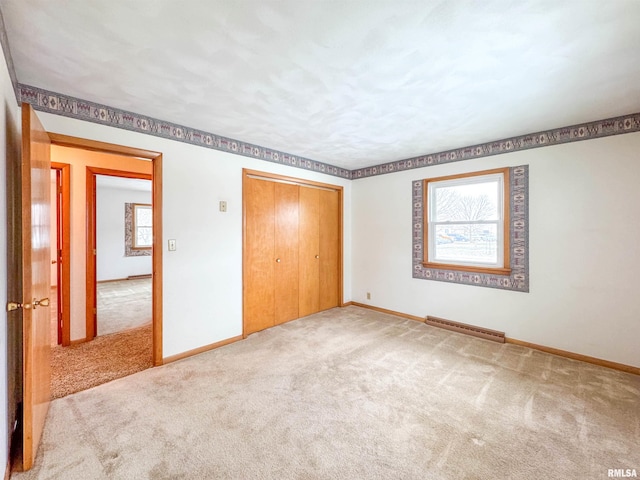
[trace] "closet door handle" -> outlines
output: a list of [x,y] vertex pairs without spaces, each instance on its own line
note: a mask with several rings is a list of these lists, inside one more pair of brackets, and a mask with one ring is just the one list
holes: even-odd
[[276,260],[277,263],[280,263],[281,261],[280,257],[279,259],[278,257]]
[[315,255],[315,258],[318,259],[321,257],[319,255]]

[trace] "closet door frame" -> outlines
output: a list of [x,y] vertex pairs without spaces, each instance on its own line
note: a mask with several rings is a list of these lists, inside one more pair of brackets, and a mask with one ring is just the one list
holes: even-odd
[[[344,306],[343,264],[344,262],[343,250],[344,246],[343,235],[344,230],[343,219],[343,187],[338,185],[331,184],[266,172],[243,168],[243,208],[242,212],[243,218],[242,226],[243,230],[243,309],[244,307],[244,297],[246,293],[244,289],[245,280],[251,267],[246,260],[246,252],[248,251],[246,229],[247,225],[246,208],[247,200],[246,196],[247,190],[245,187],[247,179],[252,178],[256,178],[269,181],[292,184],[308,187],[312,187],[336,191],[338,195],[339,246],[338,251],[338,298],[340,307]],[[244,310],[243,312],[243,338],[246,338],[247,334],[245,327]]]

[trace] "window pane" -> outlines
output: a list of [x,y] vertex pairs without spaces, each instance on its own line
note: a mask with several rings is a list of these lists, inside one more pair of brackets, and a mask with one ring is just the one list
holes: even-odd
[[482,263],[495,265],[498,261],[497,224],[459,224],[454,226],[444,225],[437,225],[433,227],[435,231],[433,250],[434,258],[429,260],[439,263],[448,262]]
[[141,206],[136,206],[135,211],[136,218],[135,222],[137,226],[148,226],[148,227],[152,226],[152,211],[151,207]]
[[152,227],[138,227],[136,231],[136,238],[135,247],[147,247],[152,246]]
[[499,216],[498,209],[498,181],[494,180],[487,182],[458,185],[435,187],[435,209],[433,221],[439,222],[446,221],[467,221],[490,220],[498,220]]

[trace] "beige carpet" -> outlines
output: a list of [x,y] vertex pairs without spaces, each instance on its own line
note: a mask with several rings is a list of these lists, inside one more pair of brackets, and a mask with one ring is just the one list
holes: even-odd
[[611,468],[640,468],[640,377],[505,344],[501,345],[355,307],[325,312],[252,335],[248,339],[167,366],[151,369],[53,402],[34,470],[12,477],[16,479],[516,479],[604,479]]
[[106,335],[127,330],[151,323],[152,319],[152,282],[151,278],[136,279],[104,282],[97,283],[97,336]]
[[90,342],[65,347],[57,346],[52,347],[51,356],[52,377],[51,382],[52,398],[60,398],[146,369],[152,367],[152,325],[148,325],[125,331],[98,337]]

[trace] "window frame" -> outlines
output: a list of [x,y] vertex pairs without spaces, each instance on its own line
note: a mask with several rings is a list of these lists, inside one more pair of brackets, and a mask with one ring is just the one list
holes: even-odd
[[[152,204],[147,204],[133,203],[132,205],[131,226],[132,224],[131,249],[134,250],[151,250],[153,246],[153,223],[151,226],[152,231],[152,235],[151,244],[147,246],[139,246],[137,243],[137,232],[138,228],[137,219],[137,212],[138,208],[150,209],[152,216],[153,214],[153,209]],[[149,226],[145,225],[144,226],[140,226],[140,228],[149,228]],[[151,218],[153,219],[153,215]]]
[[[427,268],[446,270],[454,270],[475,273],[482,273],[502,275],[511,275],[510,254],[510,208],[509,204],[510,194],[510,167],[488,170],[424,179],[423,184],[423,222],[424,228],[422,265]],[[502,248],[502,267],[496,266],[458,263],[436,262],[429,261],[431,228],[432,222],[430,222],[431,203],[429,198],[430,194],[429,184],[434,184],[438,182],[450,182],[458,180],[460,185],[466,184],[463,179],[483,177],[502,175],[502,209],[498,208],[503,217],[497,220],[501,226],[498,231],[502,230],[502,239],[496,238]],[[467,183],[481,183],[480,181]]]

